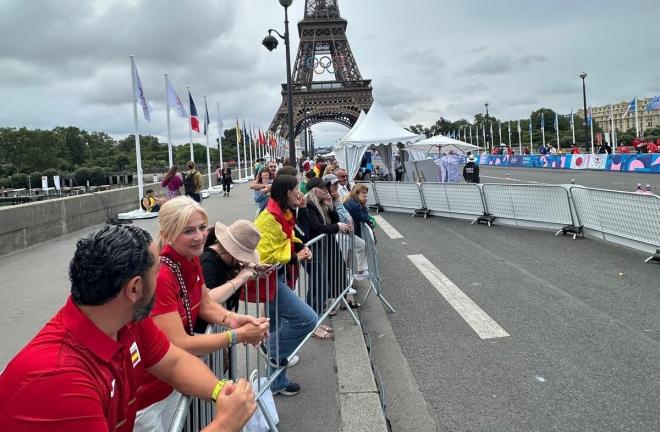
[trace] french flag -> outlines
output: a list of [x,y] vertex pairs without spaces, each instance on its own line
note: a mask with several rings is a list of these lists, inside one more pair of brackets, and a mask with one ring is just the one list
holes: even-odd
[[190,117],[191,129],[199,133],[200,131],[200,125],[196,108],[192,97],[190,91],[189,92],[189,99]]

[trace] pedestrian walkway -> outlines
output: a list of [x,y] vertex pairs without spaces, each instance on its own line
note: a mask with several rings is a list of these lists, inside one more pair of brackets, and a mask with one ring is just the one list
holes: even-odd
[[[327,323],[335,328],[335,340],[323,341],[313,339],[305,345],[300,354],[300,362],[289,372],[301,386],[303,391],[298,395],[291,397],[275,396],[280,418],[279,431],[386,431],[377,391],[360,327],[355,325],[347,312],[343,311]],[[0,295],[0,337],[3,342],[0,352],[0,370],[34,335],[65,301],[69,293],[68,266],[78,239],[99,228],[94,227],[57,238],[0,258],[0,274],[4,275]],[[228,224],[239,218],[253,220],[255,213],[251,192],[245,184],[236,185],[230,197],[214,194],[202,204],[208,212],[210,225],[218,221]],[[156,238],[158,224],[157,219],[134,221],[134,224],[147,230]]]

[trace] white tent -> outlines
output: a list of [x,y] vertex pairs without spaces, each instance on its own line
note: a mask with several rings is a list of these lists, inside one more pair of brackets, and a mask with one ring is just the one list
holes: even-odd
[[441,151],[445,152],[451,150],[457,151],[462,153],[479,149],[479,147],[465,142],[442,135],[437,135],[406,146],[407,150],[423,151],[427,153],[431,152],[434,147],[438,147]]
[[[335,157],[341,167],[346,167],[346,152],[341,147],[341,142],[334,149],[333,153],[335,153]],[[355,124],[349,131],[341,140],[345,140],[351,136],[353,132],[359,128],[366,115],[365,111],[361,111],[359,116]]]
[[383,109],[378,103],[374,101],[368,113],[360,120],[356,124],[340,142],[335,151],[342,166],[346,167],[350,179],[357,174],[363,155],[370,146],[375,146],[382,158],[388,172],[392,172],[392,157],[393,153],[392,146],[398,143],[411,144],[423,139],[424,135],[415,134],[399,126]]

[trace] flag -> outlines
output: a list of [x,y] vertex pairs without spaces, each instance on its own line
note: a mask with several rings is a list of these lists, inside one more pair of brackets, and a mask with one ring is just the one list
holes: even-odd
[[541,119],[540,126],[541,124],[541,129],[544,129],[544,114],[542,111],[541,115]]
[[260,146],[264,146],[266,144],[266,140],[264,135],[260,128],[258,134],[259,135],[258,140],[259,147]]
[[224,136],[224,126],[219,110],[218,113],[217,124],[218,132],[221,137]]
[[236,135],[237,145],[240,144],[242,138],[241,136],[241,132],[238,119],[236,121]]
[[592,107],[589,107],[587,115],[587,125],[590,126],[591,126],[592,122]]
[[529,129],[529,135],[531,136],[533,131],[532,120],[530,116]]
[[249,145],[250,145],[250,136],[246,128],[244,120],[243,121],[243,126],[242,133],[246,144]]
[[199,133],[200,132],[199,121],[196,108],[192,97],[190,92],[189,91],[189,95],[190,117],[190,125],[192,130],[197,132]]
[[626,110],[622,116],[622,118],[626,117],[626,115],[630,112],[636,112],[637,110],[637,98],[633,98]]
[[660,95],[653,97],[646,105],[645,111],[648,112],[655,110],[660,109]]
[[572,128],[574,125],[574,118],[572,109],[571,108],[570,117],[570,122]]
[[150,121],[150,116],[151,108],[146,98],[142,84],[138,72],[137,67],[133,62],[133,68],[132,72],[135,83],[135,101],[139,103],[142,108],[145,120]]
[[555,122],[554,126],[556,130],[559,130],[558,115],[555,111]]
[[521,133],[521,127],[520,120],[518,120],[517,127],[517,131],[520,136]]
[[210,118],[209,116],[207,103],[205,98],[205,109],[204,128],[204,135],[207,135],[208,131],[208,127],[210,124]]
[[179,117],[186,118],[189,116],[181,100],[177,94],[168,76],[166,83],[167,85],[167,91],[168,105],[176,110]]

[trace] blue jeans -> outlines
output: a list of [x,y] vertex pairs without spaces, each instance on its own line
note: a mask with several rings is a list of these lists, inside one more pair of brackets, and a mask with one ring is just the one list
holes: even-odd
[[[309,333],[315,328],[318,320],[317,314],[286,285],[283,274],[279,274],[278,279],[277,292],[275,301],[269,303],[270,329],[270,336],[269,341],[270,355],[278,361],[288,357],[305,337]],[[271,390],[275,392],[281,390],[289,385],[285,369],[271,385]],[[269,375],[274,373],[275,369],[269,366]],[[279,341],[279,353],[276,345]],[[276,314],[276,304],[277,306],[277,317]]]

